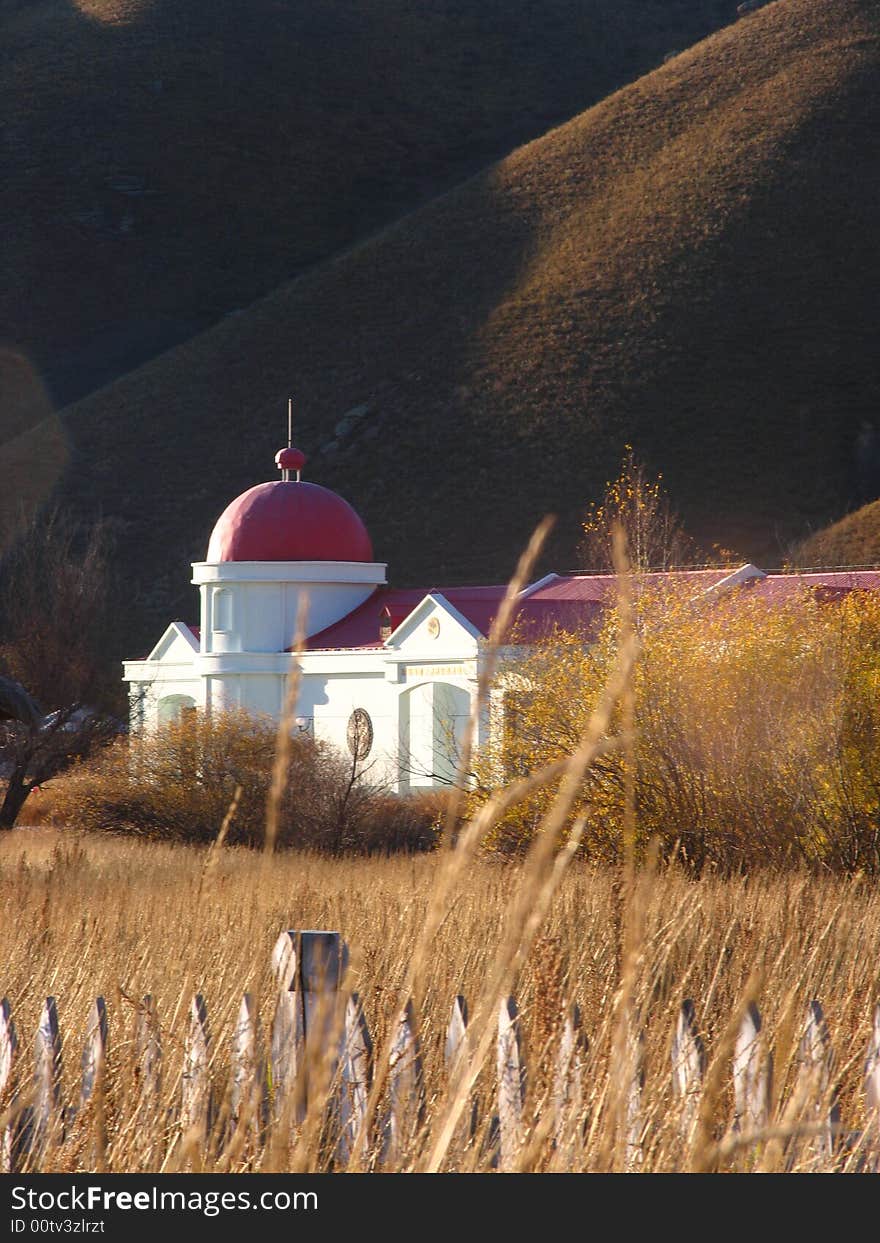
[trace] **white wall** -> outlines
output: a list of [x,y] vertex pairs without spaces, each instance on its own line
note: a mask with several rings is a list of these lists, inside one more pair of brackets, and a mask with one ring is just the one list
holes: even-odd
[[[314,737],[332,743],[348,756],[348,723],[355,708],[366,710],[373,724],[374,744],[366,762],[372,777],[402,790],[422,788],[454,774],[456,751],[476,688],[480,648],[477,637],[439,602],[427,602],[398,634],[391,646],[364,650],[306,652],[299,658],[302,672],[295,716],[306,720]],[[240,650],[210,646],[194,652],[190,640],[172,625],[147,661],[126,664],[126,678],[146,689],[145,723],[155,726],[162,698],[185,696],[209,711],[240,707],[278,720],[282,712],[287,676],[296,659],[279,648]],[[201,583],[210,635],[214,591],[229,590],[224,606],[229,610],[224,645],[235,632],[249,643],[280,637],[279,618],[287,619],[299,588],[297,584],[220,578]],[[360,598],[374,588],[368,583],[344,585]],[[429,625],[432,614],[439,618],[439,628]],[[449,726],[456,740],[450,747]],[[330,597],[340,598],[331,584]],[[212,572],[219,567],[194,567]],[[322,594],[328,585],[317,584]]]
[[304,562],[300,563],[250,562],[194,563],[192,580],[201,590],[201,652],[282,652],[293,645],[302,606],[307,638],[346,616],[385,583],[385,564],[377,563]]

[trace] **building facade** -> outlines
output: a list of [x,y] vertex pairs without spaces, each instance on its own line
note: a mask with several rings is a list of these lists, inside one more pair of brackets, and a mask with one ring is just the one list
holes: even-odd
[[[192,579],[200,594],[200,624],[172,621],[147,658],[124,662],[124,676],[130,687],[132,728],[152,729],[193,709],[210,715],[232,707],[280,720],[290,676],[297,669],[299,677],[293,728],[358,754],[374,776],[400,793],[448,783],[454,775],[462,731],[474,703],[491,625],[505,595],[505,586],[394,589],[387,585],[386,564],[374,560],[371,538],[359,516],[343,498],[300,477],[305,457],[290,447],[276,456],[282,479],[257,485],[232,501],[215,524],[205,561],[194,563]],[[597,622],[614,587],[613,575],[549,575],[528,586],[516,600],[515,619],[520,643],[555,627],[587,629]],[[672,575],[694,597],[742,587],[781,597],[802,586],[830,593],[862,587],[880,590],[880,573],[769,575],[751,564],[732,570],[699,570]],[[494,716],[490,710],[477,723],[476,746],[482,742]]]

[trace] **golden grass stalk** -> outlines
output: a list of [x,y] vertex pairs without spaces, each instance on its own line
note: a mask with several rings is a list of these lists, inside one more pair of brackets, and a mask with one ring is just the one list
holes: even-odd
[[[524,588],[555,520],[548,515],[537,526],[517,564],[491,628],[479,675],[477,691],[463,734],[457,768],[457,780],[450,791],[441,846],[441,863],[425,919],[417,937],[403,983],[402,995],[413,999],[416,1017],[422,1005],[421,983],[425,963],[459,878],[487,832],[508,807],[555,776],[557,766],[548,766],[532,780],[520,783],[504,797],[492,797],[467,829],[456,838],[456,830],[468,775],[477,723],[485,709],[497,669],[498,652],[509,631],[519,595]],[[379,1101],[386,1082],[393,1045],[392,1027],[376,1061],[373,1084],[368,1101],[366,1122],[352,1162],[355,1166],[363,1160],[366,1142],[374,1124]],[[557,771],[565,771],[563,763]]]
[[586,771],[607,742],[612,715],[632,675],[637,646],[633,628],[621,628],[616,664],[577,747],[564,763],[559,791],[547,812],[526,856],[521,884],[508,905],[503,935],[451,1078],[445,1105],[440,1108],[435,1132],[423,1168],[432,1173],[440,1169],[461,1116],[492,1045],[494,1034],[493,1022],[498,1006],[525,960],[543,922],[553,896],[580,844],[586,821],[581,816],[571,830],[563,850],[556,855],[557,844],[580,791]]

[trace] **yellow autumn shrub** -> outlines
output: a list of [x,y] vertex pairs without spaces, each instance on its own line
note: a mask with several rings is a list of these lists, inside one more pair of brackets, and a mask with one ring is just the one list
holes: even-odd
[[[641,649],[634,681],[636,736],[633,748],[638,842],[657,838],[667,856],[675,852],[698,871],[708,865],[734,870],[760,863],[804,862],[848,870],[880,870],[880,601],[870,593],[854,592],[840,600],[823,600],[797,589],[784,601],[766,599],[760,588],[741,587],[719,596],[686,586],[648,586],[637,578],[635,611]],[[499,672],[493,699],[496,729],[478,759],[476,801],[498,782],[569,752],[584,728],[612,663],[618,625],[617,611],[610,607],[596,635],[556,632],[518,652]],[[589,820],[584,849],[599,860],[618,856],[624,802],[624,756],[616,751],[595,764],[586,780],[578,808]],[[497,850],[514,851],[528,842],[552,793],[542,792],[506,816],[488,844]]]

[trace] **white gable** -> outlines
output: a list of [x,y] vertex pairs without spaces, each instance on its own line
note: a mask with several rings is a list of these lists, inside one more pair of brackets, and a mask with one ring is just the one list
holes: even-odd
[[724,577],[705,590],[703,594],[720,593],[753,579],[762,579],[767,577],[766,573],[753,564],[747,563]]
[[482,635],[474,625],[440,593],[427,595],[398,626],[384,644],[386,649],[417,652],[426,656],[439,657],[452,653],[458,654],[475,652]]
[[179,622],[172,622],[166,630],[147,658],[148,661],[169,664],[191,664],[194,654],[199,653],[199,641],[189,627]]

